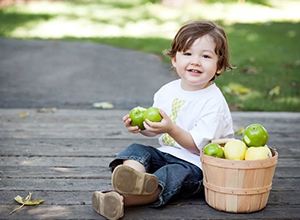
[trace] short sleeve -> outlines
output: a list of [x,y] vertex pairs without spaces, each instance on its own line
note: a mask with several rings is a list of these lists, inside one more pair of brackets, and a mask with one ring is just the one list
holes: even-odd
[[[226,124],[231,124],[231,118],[226,118],[223,113],[217,112],[209,112],[209,113],[200,118],[195,124],[194,128],[190,131],[190,133],[195,143],[199,149],[200,149],[206,145],[213,139],[228,138],[232,136],[232,129]],[[228,137],[223,137],[226,136]]]

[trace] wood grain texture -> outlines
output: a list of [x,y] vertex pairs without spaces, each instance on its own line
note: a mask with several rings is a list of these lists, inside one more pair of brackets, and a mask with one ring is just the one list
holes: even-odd
[[[91,206],[91,197],[94,190],[111,189],[109,163],[122,149],[132,143],[136,142],[158,147],[157,138],[148,138],[128,133],[121,119],[129,111],[123,110],[58,110],[54,113],[39,113],[34,109],[0,109],[0,219],[104,219],[94,212]],[[205,201],[204,197],[176,200],[160,209],[154,209],[146,206],[126,208],[124,219],[243,219],[299,219],[300,206],[299,202],[300,192],[300,157],[299,139],[300,127],[300,113],[268,112],[232,112],[235,131],[252,123],[259,123],[265,126],[269,133],[269,145],[276,148],[279,154],[278,162],[275,171],[267,206],[259,212],[247,214],[235,214],[217,211],[209,206]],[[45,199],[44,203],[38,206],[26,207],[11,215],[8,213],[19,205],[12,199],[18,195],[26,197],[29,192],[33,192],[33,199]],[[235,138],[241,139],[241,135]]]

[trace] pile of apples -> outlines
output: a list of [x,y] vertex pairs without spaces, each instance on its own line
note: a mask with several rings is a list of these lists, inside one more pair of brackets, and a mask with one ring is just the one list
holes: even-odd
[[250,124],[245,130],[243,134],[243,140],[233,139],[229,140],[225,145],[223,149],[219,144],[215,143],[211,143],[205,146],[203,150],[204,154],[211,156],[233,160],[255,160],[264,159],[272,157],[272,153],[267,145],[268,137],[268,133],[266,129],[262,125],[258,124]]

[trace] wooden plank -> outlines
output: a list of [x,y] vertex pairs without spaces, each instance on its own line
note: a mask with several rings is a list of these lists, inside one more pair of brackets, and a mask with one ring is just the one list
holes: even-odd
[[101,178],[110,179],[111,177],[111,172],[106,163],[105,166],[85,167],[61,167],[57,166],[53,167],[37,166],[17,166],[19,167],[11,166],[3,166],[5,167],[0,166],[1,173],[0,178],[20,178],[24,179],[35,178],[72,178],[76,179],[80,178],[85,179],[83,178],[90,179],[97,179]]
[[[0,182],[0,190],[53,190],[58,191],[62,190],[66,191],[85,190],[102,190],[111,189],[110,183],[110,179],[81,179],[69,178],[59,179],[55,178],[51,179],[41,179],[37,178],[27,179],[9,179],[3,178]],[[300,190],[300,179],[273,179],[273,183],[272,190],[281,191]]]
[[[38,113],[35,110],[29,109],[10,110],[2,109],[0,111],[0,137],[35,138],[39,135],[34,135],[33,133],[39,134],[41,137],[45,138],[55,134],[54,138],[62,135],[60,131],[64,131],[67,138],[74,138],[79,135],[80,138],[104,137],[112,137],[116,136],[121,138],[132,135],[127,132],[121,119],[123,115],[127,114],[129,110],[113,110],[109,111],[83,110],[59,110],[53,114],[52,113],[48,114]],[[299,140],[295,139],[300,130],[298,125],[300,122],[300,117],[298,113],[252,113],[244,114],[246,113],[233,112],[232,114],[236,128],[244,127],[252,123],[261,123],[266,127],[270,134],[275,137],[292,138],[292,140]],[[22,117],[17,116],[21,112],[28,112],[28,116]],[[76,135],[71,135],[76,131]],[[289,123],[288,127],[284,126]],[[19,127],[21,123],[22,127]]]
[[[91,205],[92,203],[91,199],[93,191],[59,191],[43,190],[37,191],[39,190],[35,190],[31,192],[33,192],[32,199],[34,200],[38,200],[43,199],[45,200],[43,204],[48,205],[86,205]],[[19,190],[13,191],[7,190],[5,191],[1,191],[1,196],[0,205],[10,205],[14,204],[14,198],[18,195],[22,196],[24,198],[28,195],[29,191],[25,190]]]
[[[178,205],[168,205],[158,209],[150,208],[146,206],[133,207],[125,209],[125,216],[121,219],[160,219],[164,220],[173,219],[236,219],[248,219],[246,220],[255,219],[287,219],[286,213],[289,213],[288,219],[299,219],[299,205],[293,205],[285,207],[279,206],[268,206],[261,211],[248,214],[239,214],[220,212],[206,205],[196,205],[180,204]],[[45,205],[41,205],[30,207],[25,207],[11,215],[9,213],[13,208],[19,207],[16,205],[0,205],[0,211],[1,215],[0,219],[53,219],[105,219],[94,212],[90,205],[71,205],[65,206],[59,205],[53,206]]]
[[[63,120],[59,120],[54,116],[53,121],[45,120],[33,121],[31,120],[20,120],[20,119],[13,121],[11,118],[10,121],[6,121],[0,120],[0,128],[2,132],[6,131],[39,130],[37,129],[46,130],[53,130],[53,129],[57,130],[64,129],[72,131],[76,129],[84,131],[86,129],[91,131],[96,130],[102,131],[106,129],[106,130],[121,129],[121,131],[127,131],[124,125],[122,120],[120,118],[118,121],[100,120],[94,119],[96,120],[90,121],[88,120],[79,122],[70,117],[66,119],[71,120],[67,123]],[[293,134],[299,132],[300,128],[297,126],[300,120],[292,121],[284,121],[279,119],[279,120],[271,124],[270,123],[256,122],[263,125],[271,134],[276,133],[280,133]],[[237,122],[233,122],[236,127],[245,127],[251,123],[238,124]],[[290,126],[288,129],[289,132],[287,133],[284,126],[288,122]],[[18,127],[19,124],[22,124],[22,127]]]
[[[37,190],[33,192],[33,198],[31,199],[35,200],[46,199],[42,204],[49,205],[91,205],[92,203],[91,199],[93,191],[50,191],[52,190],[46,191],[39,191]],[[13,204],[15,196],[19,195],[24,198],[28,195],[28,191],[22,190],[15,191],[5,191],[1,194],[3,199],[0,201],[0,205],[9,205]],[[200,196],[196,198],[186,199],[179,199],[168,204],[172,205],[178,205],[184,203],[191,205],[206,205],[206,203],[203,196]]]
[[[83,191],[85,190],[75,191],[62,191],[40,190],[33,190],[33,200],[45,199],[44,205],[81,205],[79,204],[87,205],[91,205],[92,203],[91,199],[93,191],[91,190]],[[300,193],[299,191],[278,191],[272,190],[269,196],[268,205],[300,205],[299,197]],[[0,191],[1,194],[0,205],[9,205],[14,204],[13,198],[18,195],[22,196],[24,199],[28,195],[29,191],[27,190],[6,190],[4,191]],[[202,205],[206,204],[203,196],[198,198],[184,199],[179,199],[169,203],[173,205],[178,205],[182,203],[192,205],[197,205],[201,204]]]
[[[45,166],[68,167],[81,167],[85,166],[92,167],[103,167],[107,166],[114,159],[114,154],[109,156],[83,156],[85,157],[77,156],[49,156],[43,157],[39,156],[35,157],[31,156],[30,157],[16,156],[18,157],[12,156],[2,156],[0,159],[0,166]],[[285,167],[298,168],[300,165],[300,160],[296,158],[279,158],[276,167]]]
[[27,190],[28,192],[35,191],[45,190],[46,191],[71,191],[69,192],[76,191],[85,191],[92,190],[90,191],[103,190],[112,189],[110,179],[76,179],[72,178],[56,179],[57,178],[49,179],[41,179],[33,178],[31,179],[1,179],[0,184],[0,191],[6,190]]
[[[7,119],[11,120],[16,119],[25,120],[29,120],[33,119],[37,121],[41,120],[57,118],[59,122],[60,121],[65,118],[72,118],[78,121],[87,121],[88,118],[91,122],[95,118],[98,120],[106,120],[117,121],[121,120],[124,115],[129,113],[130,110],[90,110],[68,109],[59,109],[54,113],[40,113],[35,109],[0,109],[0,120]],[[240,122],[246,121],[247,122],[254,123],[253,119],[254,120],[258,120],[264,122],[268,122],[272,123],[280,121],[291,121],[300,120],[299,113],[293,112],[231,112],[232,116],[235,121]],[[27,111],[28,115],[24,117],[19,117],[19,113],[22,113]]]
[[[23,123],[17,123],[13,124],[9,123],[0,123],[0,138],[14,138],[18,139],[41,138],[51,138],[56,139],[60,138],[75,139],[81,138],[85,139],[98,138],[104,138],[109,139],[113,138],[118,139],[137,138],[137,135],[129,133],[125,128],[123,124],[121,124],[118,126],[113,125],[104,127],[100,127],[99,125],[85,122],[81,125],[59,124],[54,124],[46,123],[29,126]],[[283,139],[282,141],[297,141],[300,130],[298,124],[293,124],[296,126],[293,130],[291,121],[291,130],[285,130],[280,128],[276,132],[275,127],[271,129],[267,129],[269,133],[270,139],[278,140]],[[146,137],[140,136],[139,139],[147,138]]]
[[[5,156],[25,156],[29,157],[36,156],[68,156],[97,157],[101,156],[106,157],[111,157],[115,156],[128,146],[133,143],[140,143],[145,145],[150,146],[158,147],[158,141],[155,139],[125,139],[121,140],[111,139],[45,139],[29,139],[25,140],[19,139],[3,139],[0,142],[0,155]],[[278,145],[270,144],[269,145],[276,148],[279,154],[279,160],[282,158],[286,158],[290,159],[295,158],[299,158],[300,153],[300,149],[298,146],[298,141],[293,142],[289,141],[284,144],[279,143]]]
[[144,144],[144,145],[157,147],[159,142],[155,139],[124,139],[120,140],[112,139],[80,139],[76,138],[72,139],[12,139],[3,139],[0,143],[0,155],[5,156],[29,156],[27,157],[36,156],[99,156],[104,156],[102,157],[114,156],[131,144],[136,142]]
[[[87,138],[81,138],[67,139],[63,138],[59,139],[55,139],[51,138],[45,139],[38,138],[34,139],[22,139],[6,138],[2,138],[0,144],[0,155],[15,155],[17,156],[22,155],[41,155],[60,155],[60,153],[67,153],[70,155],[79,155],[85,152],[91,153],[92,152],[104,152],[112,150],[118,150],[120,151],[134,142],[143,143],[141,144],[157,147],[159,146],[156,138],[140,138],[140,135],[136,134],[134,138],[128,138],[120,140],[118,139],[94,138],[91,139]],[[291,141],[287,142],[280,140],[281,141],[269,139],[269,145],[276,148],[280,154],[280,156],[293,155],[300,155],[299,141]],[[235,138],[241,139],[240,135]]]
[[[69,167],[63,166],[17,166],[19,167],[13,166],[0,166],[1,173],[0,176],[2,178],[62,178],[110,178],[111,174],[109,167],[108,169],[108,164],[104,163],[103,165],[99,166],[88,167],[84,166],[83,167],[75,166],[74,167],[68,166]],[[274,178],[300,178],[299,167],[290,167],[276,167],[276,172],[275,170]]]
[[102,167],[106,166],[106,168],[112,159],[113,158],[107,157],[89,157],[91,158],[83,157],[1,157],[0,160],[0,166],[45,166],[66,167],[84,167],[82,166],[91,167]]

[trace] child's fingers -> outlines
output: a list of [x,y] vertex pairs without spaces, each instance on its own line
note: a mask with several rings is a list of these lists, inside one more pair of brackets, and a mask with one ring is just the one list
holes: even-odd
[[169,117],[167,115],[163,110],[159,109],[159,112],[162,117],[162,118]]
[[148,129],[153,126],[153,121],[152,123],[149,119],[145,119],[145,121],[143,123],[145,128],[147,129],[148,127]]
[[132,127],[128,127],[128,131],[132,133],[139,133],[140,131],[139,127],[137,126],[130,126]]
[[160,122],[153,122],[147,119],[144,121],[144,125],[145,129],[153,132],[157,132],[157,129],[160,129]]
[[124,118],[122,118],[124,122],[128,120],[129,118],[130,120],[129,114],[126,115],[122,117]]

